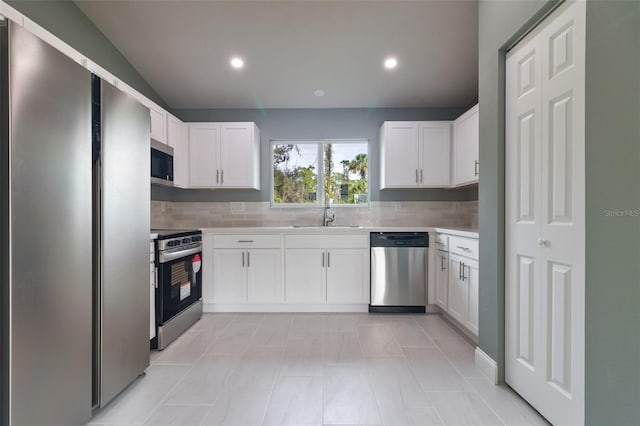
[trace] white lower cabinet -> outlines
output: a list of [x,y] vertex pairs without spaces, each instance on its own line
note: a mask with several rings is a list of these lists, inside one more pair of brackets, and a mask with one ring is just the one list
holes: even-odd
[[280,249],[255,249],[246,252],[246,265],[247,299],[249,303],[275,303],[281,301],[281,253]]
[[214,249],[213,254],[214,282],[214,298],[216,303],[239,303],[246,302],[247,298],[246,283],[246,274],[244,262],[245,251],[238,249]]
[[367,270],[368,270],[369,251],[361,249],[329,249],[327,253],[326,292],[328,303],[369,303],[369,283]]
[[477,261],[468,259],[463,262],[464,270],[464,280],[467,284],[468,288],[468,299],[467,308],[465,316],[465,325],[473,334],[478,335],[479,327],[479,270]]
[[435,278],[436,282],[435,289],[436,294],[435,301],[439,307],[446,311],[448,308],[448,302],[449,258],[449,253],[439,250],[436,253],[436,269]]
[[203,299],[206,310],[244,310],[283,311],[289,309],[319,311],[326,309],[333,311],[366,310],[369,302],[370,283],[369,278],[369,233],[330,235],[306,235],[275,233],[271,234],[263,233],[258,235],[240,234],[219,234],[205,233],[203,240],[204,266],[203,275]]
[[448,294],[448,308],[447,312],[456,320],[463,325],[468,302],[468,293],[466,284],[462,279],[462,258],[454,254],[449,254],[449,261]]
[[281,283],[280,274],[280,249],[256,249],[252,250],[234,249],[214,249],[213,254],[214,282],[214,299],[216,303],[273,303],[280,302]]
[[478,261],[451,253],[449,256],[449,275],[448,312],[451,316],[475,335],[478,335],[479,286],[479,274]]
[[326,299],[326,250],[322,249],[287,249],[285,261],[285,302],[296,303],[324,303]]
[[435,303],[461,326],[474,336],[478,337],[479,289],[478,239],[437,233],[436,238],[436,244],[438,248],[435,255]]
[[369,302],[369,283],[368,266],[369,252],[365,249],[286,249],[285,302],[322,304],[323,303],[337,304],[350,303],[357,304]]

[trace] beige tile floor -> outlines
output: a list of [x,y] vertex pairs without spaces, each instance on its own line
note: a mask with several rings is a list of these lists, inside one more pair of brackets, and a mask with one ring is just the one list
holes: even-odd
[[162,352],[152,351],[151,364],[144,378],[138,380],[91,420],[91,425],[233,425],[242,426],[275,425],[504,425],[546,425],[545,420],[507,386],[493,386],[473,365],[474,348],[438,315],[310,314],[205,314],[200,321]]

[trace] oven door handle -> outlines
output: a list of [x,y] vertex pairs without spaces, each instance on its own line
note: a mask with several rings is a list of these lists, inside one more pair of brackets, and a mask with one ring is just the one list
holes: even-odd
[[203,247],[199,246],[195,247],[189,249],[177,251],[178,252],[164,252],[160,253],[159,258],[159,263],[164,263],[183,257],[193,254],[201,253]]

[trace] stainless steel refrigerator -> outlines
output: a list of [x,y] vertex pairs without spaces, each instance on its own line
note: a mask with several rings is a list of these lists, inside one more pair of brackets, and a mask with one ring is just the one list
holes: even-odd
[[18,25],[5,21],[0,28],[0,255],[0,425],[81,425],[90,419],[94,407],[103,406],[141,373],[149,364],[148,335],[148,245],[150,221],[149,111],[132,98],[106,83],[95,79],[89,72]]

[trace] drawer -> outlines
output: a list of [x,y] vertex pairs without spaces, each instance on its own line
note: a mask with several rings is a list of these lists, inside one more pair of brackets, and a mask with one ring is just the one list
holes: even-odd
[[475,259],[479,259],[479,240],[471,238],[460,237],[454,236],[449,236],[449,251],[456,254],[470,258]]
[[449,251],[449,236],[445,234],[437,233],[436,232],[435,241],[435,247],[436,249],[445,251]]
[[337,236],[317,235],[286,235],[285,240],[286,248],[309,249],[345,248],[357,249],[362,248],[366,249],[369,248],[369,234],[363,235],[341,235]]
[[263,249],[267,249],[272,248],[277,249],[281,248],[281,235],[214,235],[213,240],[213,248],[218,249],[233,249],[237,248],[244,249],[256,248]]

